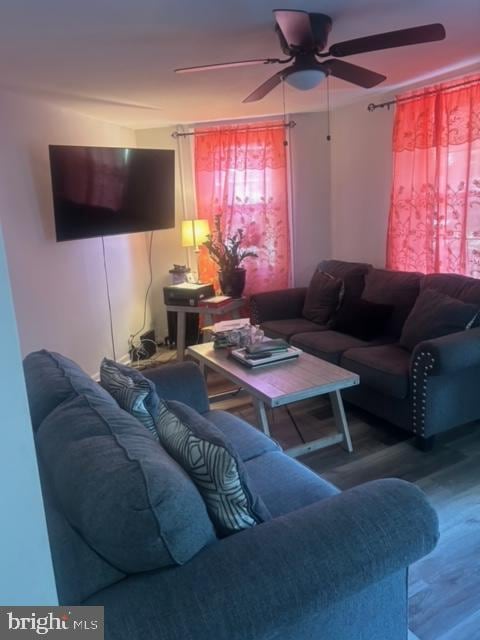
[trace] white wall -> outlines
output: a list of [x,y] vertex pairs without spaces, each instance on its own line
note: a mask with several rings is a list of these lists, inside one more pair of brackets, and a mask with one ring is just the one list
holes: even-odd
[[293,114],[292,119],[298,124],[291,130],[290,137],[291,147],[292,211],[293,241],[292,246],[294,261],[294,285],[301,286],[308,284],[319,261],[331,257],[330,186],[330,142],[326,141],[327,132],[327,115],[323,113],[309,113],[305,114]]
[[[368,262],[378,267],[385,267],[386,237],[390,199],[392,160],[391,142],[393,127],[394,109],[379,109],[372,113],[367,110],[370,100],[333,111],[331,118],[332,130],[331,155],[331,205],[332,227],[332,255],[339,259]],[[383,102],[386,98],[379,98],[375,102]]]
[[[48,144],[115,146],[136,146],[133,131],[89,118],[28,98],[3,92],[0,96],[0,209],[22,353],[45,347],[59,351],[75,360],[90,373],[98,371],[100,358],[112,354],[101,244],[100,239],[55,243],[48,154]],[[147,269],[146,238],[144,234],[105,238],[111,292],[117,357],[128,353],[128,335],[141,327],[143,316],[143,301],[148,278]]]
[[0,405],[2,409],[2,426],[0,456],[0,508],[2,524],[0,530],[0,605],[56,605],[57,599],[52,567],[31,426],[27,403],[18,339],[3,244],[2,234],[0,228],[0,327],[2,338],[2,357],[0,361]]

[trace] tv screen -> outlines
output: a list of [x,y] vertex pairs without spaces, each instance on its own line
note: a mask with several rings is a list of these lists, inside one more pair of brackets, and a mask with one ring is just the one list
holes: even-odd
[[174,150],[87,147],[50,145],[49,149],[56,233],[56,240],[60,241],[173,228],[175,223],[175,207]]

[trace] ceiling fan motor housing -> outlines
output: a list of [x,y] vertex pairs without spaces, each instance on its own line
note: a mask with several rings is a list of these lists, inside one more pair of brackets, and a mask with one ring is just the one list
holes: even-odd
[[[315,43],[313,51],[320,52],[326,48],[329,34],[332,28],[332,20],[330,16],[320,13],[309,13],[311,27]],[[284,54],[290,56],[294,55],[298,53],[298,48],[289,46],[278,24],[276,24],[275,29],[280,41],[281,48]]]

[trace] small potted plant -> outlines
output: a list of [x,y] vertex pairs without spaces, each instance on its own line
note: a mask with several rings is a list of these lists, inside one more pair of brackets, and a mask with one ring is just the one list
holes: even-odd
[[244,259],[248,257],[259,257],[253,250],[240,248],[244,239],[244,231],[240,228],[231,236],[224,237],[221,227],[221,216],[216,214],[214,222],[214,228],[213,233],[207,236],[207,240],[203,243],[206,247],[211,257],[220,269],[218,273],[220,286],[223,294],[233,297],[241,297],[245,286],[246,269],[240,266]]

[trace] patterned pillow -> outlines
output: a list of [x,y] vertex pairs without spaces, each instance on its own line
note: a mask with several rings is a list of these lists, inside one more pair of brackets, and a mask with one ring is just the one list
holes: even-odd
[[261,498],[254,495],[244,465],[224,436],[214,425],[188,406],[176,401],[161,402],[157,426],[161,444],[189,475],[197,487],[204,500],[211,520],[220,536],[227,536],[270,519],[271,517]]
[[101,384],[117,402],[121,408],[127,411],[141,422],[158,441],[158,433],[155,426],[155,419],[158,414],[159,400],[153,383],[138,372],[128,367],[119,364],[114,361],[103,358],[100,369],[100,378]]

